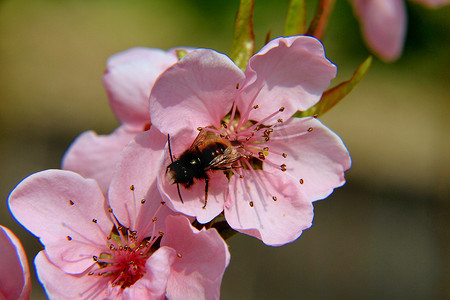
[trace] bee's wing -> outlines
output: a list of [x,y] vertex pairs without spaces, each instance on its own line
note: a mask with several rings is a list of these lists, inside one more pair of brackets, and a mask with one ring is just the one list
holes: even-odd
[[217,136],[217,134],[213,132],[203,129],[201,129],[199,133],[193,142],[189,149],[193,151],[197,150],[198,149],[202,149],[205,144],[209,139],[218,137]]
[[208,169],[216,169],[229,168],[232,164],[238,160],[243,156],[242,154],[231,147],[230,147],[225,150],[223,154],[216,156],[210,163]]

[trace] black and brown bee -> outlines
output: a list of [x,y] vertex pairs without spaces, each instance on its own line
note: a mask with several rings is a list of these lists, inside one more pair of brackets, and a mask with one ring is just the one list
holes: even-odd
[[168,136],[168,143],[171,162],[166,169],[166,176],[170,183],[177,184],[178,194],[182,203],[183,201],[179,186],[180,184],[187,188],[194,184],[194,180],[205,180],[205,200],[203,208],[205,208],[207,203],[209,177],[207,172],[210,170],[227,170],[232,168],[234,163],[245,156],[236,150],[241,144],[238,142],[233,142],[206,128],[201,128],[198,135],[190,147],[185,151],[175,160],[173,159],[170,144],[170,136]]

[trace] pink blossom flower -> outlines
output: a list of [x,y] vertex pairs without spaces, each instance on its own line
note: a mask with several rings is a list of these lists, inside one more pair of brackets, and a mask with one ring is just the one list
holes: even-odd
[[[336,73],[336,67],[325,57],[322,43],[311,37],[298,36],[274,39],[251,58],[244,73],[225,55],[206,49],[193,51],[163,73],[156,81],[150,97],[150,110],[153,126],[170,137],[173,156],[178,157],[190,147],[199,132],[196,128],[200,127],[221,141],[227,140],[238,159],[229,170],[210,170],[206,171],[208,182],[207,205],[205,201],[205,180],[198,179],[187,189],[185,184],[179,184],[181,199],[178,194],[177,185],[167,175],[168,167],[171,162],[167,147],[159,168],[158,185],[163,196],[174,210],[196,217],[200,223],[207,223],[223,211],[226,219],[233,229],[256,237],[270,245],[281,245],[292,241],[299,237],[303,230],[311,226],[313,215],[312,201],[327,197],[335,188],[344,184],[344,172],[351,166],[348,152],[340,138],[315,118],[290,118],[298,110],[305,110],[316,103]],[[144,156],[154,150],[143,145],[142,141],[151,138],[148,133],[141,133],[124,153],[122,158],[132,163],[135,157]],[[135,179],[149,171],[147,164],[137,162],[128,165]]]
[[106,192],[113,174],[115,164],[123,147],[139,133],[150,128],[151,123],[148,110],[150,91],[157,77],[166,69],[177,61],[177,50],[173,49],[168,51],[146,48],[134,48],[112,55],[107,62],[107,69],[103,76],[103,82],[109,98],[111,108],[121,124],[111,135],[98,135],[93,131],[87,131],[80,135],[69,148],[63,159],[63,169],[74,171],[88,178],[95,178],[104,192]]
[[229,262],[229,253],[226,244],[215,229],[197,231],[186,217],[174,214],[162,203],[158,190],[149,188],[154,185],[155,178],[144,185],[111,186],[109,192],[109,204],[104,198],[102,191],[93,179],[85,179],[76,173],[60,170],[48,170],[31,175],[22,181],[9,196],[10,209],[18,221],[40,239],[45,248],[34,258],[39,279],[44,286],[49,297],[57,299],[165,299],[219,299],[221,278]]
[[0,299],[17,299],[22,300],[29,299],[31,291],[31,282],[28,264],[25,252],[18,238],[7,228],[0,225],[0,247],[2,250],[0,258]]
[[[403,48],[407,24],[407,18],[404,0],[352,0],[355,14],[359,20],[365,41],[369,48],[384,61],[394,61],[401,55]],[[450,0],[413,0],[431,8],[435,8],[450,3]]]

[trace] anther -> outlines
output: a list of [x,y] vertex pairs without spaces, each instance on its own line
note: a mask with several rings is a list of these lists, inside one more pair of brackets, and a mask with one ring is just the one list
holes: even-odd
[[281,166],[280,164],[280,167],[283,172],[287,170],[286,168],[286,164],[282,164]]
[[257,130],[255,131],[259,131],[261,127],[261,125],[257,125],[255,129]]
[[250,201],[249,203],[250,207],[253,207],[254,205],[253,201]]
[[243,177],[244,179],[244,175],[241,174],[239,177],[242,179]]
[[148,123],[145,123],[143,127],[143,131],[148,131],[151,127],[152,123],[150,122],[146,122]]
[[259,108],[259,105],[254,105],[253,108],[255,109]]
[[90,276],[94,275],[94,271],[93,273],[92,271],[88,273],[88,276]]
[[250,137],[247,137],[245,138],[247,142],[248,141],[252,138]]
[[270,137],[266,137],[265,140],[267,143],[270,139]]
[[197,127],[197,130],[200,131],[202,130],[202,127]]
[[144,199],[143,199],[141,200],[141,204],[143,204],[147,201]]
[[163,236],[165,234],[161,231],[158,232],[159,236]]
[[277,201],[277,197],[275,196],[272,197],[273,201]]
[[178,253],[177,256],[178,258],[182,258],[182,257],[181,253]]
[[314,114],[313,116],[314,118],[318,118],[318,114]]
[[286,153],[282,153],[282,155],[285,159],[287,156],[287,154]]
[[268,151],[269,149],[269,147],[264,147],[263,149],[264,151]]
[[93,256],[93,259],[96,263],[98,261],[98,257],[97,256]]
[[283,118],[282,120],[281,118],[277,120],[280,124],[281,123],[283,122]]
[[94,223],[97,223],[97,219],[92,219],[93,224]]
[[259,159],[264,160],[265,160],[265,156],[263,152],[259,152],[258,155],[259,155]]
[[131,191],[134,191],[135,189],[134,185],[131,185],[130,188]]
[[236,85],[236,89],[239,89],[240,84],[238,82]]
[[308,127],[308,132],[312,132],[313,130],[313,128],[311,126],[309,129]]
[[74,202],[71,200],[69,200],[69,204],[72,205],[74,205]]
[[161,205],[165,205],[167,203],[163,201],[160,202]]
[[285,107],[282,107],[278,110],[281,112],[283,112],[285,109]]
[[152,220],[152,222],[156,222],[157,221],[157,217],[154,217]]
[[299,180],[300,184],[303,184],[305,182],[303,181],[305,180],[301,179]]
[[112,208],[109,207],[108,210],[109,213],[112,213],[113,212]]
[[67,240],[70,241],[72,240],[72,237],[68,236],[67,235]]

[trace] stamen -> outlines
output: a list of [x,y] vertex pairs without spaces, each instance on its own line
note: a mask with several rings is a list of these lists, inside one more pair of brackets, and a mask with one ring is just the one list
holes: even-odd
[[264,86],[265,85],[262,85],[253,97],[254,98],[250,101],[249,105],[244,114],[242,114],[240,119],[236,127],[236,129],[238,129],[243,125],[247,123],[249,114],[250,114],[251,108],[252,108],[254,104],[253,104],[259,94]]
[[232,112],[231,113],[230,120],[228,122],[228,126],[229,128],[234,120],[235,115],[237,107],[236,102],[233,102]]
[[305,180],[301,179],[299,180],[300,184],[303,184],[305,182],[303,181]]
[[69,205],[72,205],[70,206],[74,205],[74,202],[72,200],[69,200]]
[[308,127],[308,132],[312,132],[313,130],[313,128],[311,126],[309,129]]

